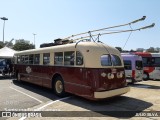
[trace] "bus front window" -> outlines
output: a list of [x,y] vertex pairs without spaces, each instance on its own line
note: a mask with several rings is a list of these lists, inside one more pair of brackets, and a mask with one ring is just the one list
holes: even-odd
[[111,66],[112,65],[110,56],[108,55],[102,55],[101,58],[101,65],[104,66]]
[[113,61],[113,66],[121,66],[122,64],[120,58],[116,55],[111,55],[112,63]]
[[124,66],[125,70],[131,70],[132,69],[131,62],[130,60],[124,60]]

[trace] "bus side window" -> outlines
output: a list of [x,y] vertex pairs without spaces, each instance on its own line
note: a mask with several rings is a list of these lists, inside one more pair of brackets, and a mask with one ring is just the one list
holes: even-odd
[[50,61],[50,53],[44,53],[43,56],[43,64],[45,65],[49,65]]
[[74,51],[70,51],[68,52],[64,52],[64,65],[74,65],[75,57]]
[[82,54],[78,51],[76,53],[76,65],[83,65],[83,58]]
[[17,56],[17,64],[20,64],[21,62],[20,56]]
[[29,56],[27,55],[25,55],[24,63],[27,64],[29,63]]
[[29,64],[33,64],[33,54],[32,54],[30,55],[29,56]]
[[20,57],[20,62],[21,64],[25,64],[25,57],[26,56],[22,55]]
[[156,66],[160,67],[160,57],[156,57],[158,58],[155,58],[155,66]]
[[54,64],[57,65],[63,65],[63,52],[56,52],[54,55]]
[[34,64],[40,64],[40,54],[35,54],[34,57]]

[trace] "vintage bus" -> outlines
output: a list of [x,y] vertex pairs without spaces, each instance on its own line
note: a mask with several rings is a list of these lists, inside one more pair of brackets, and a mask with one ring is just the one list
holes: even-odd
[[90,99],[94,100],[107,98],[120,95],[128,92],[130,88],[127,85],[125,77],[124,66],[123,61],[121,57],[120,52],[116,49],[107,45],[103,44],[99,42],[94,42],[89,41],[85,42],[82,42],[65,44],[54,46],[41,48],[22,51],[15,53],[14,57],[15,57],[14,71],[18,81],[24,81],[28,82],[49,88],[53,89],[56,95],[63,97],[66,92],[70,93]]
[[143,78],[145,80],[152,79],[156,80],[154,79],[160,79],[160,53],[156,53],[142,52],[136,52],[135,54],[142,56],[143,62],[144,71]]
[[128,83],[130,83],[134,84],[135,82],[142,81],[143,79],[143,68],[142,61],[142,57],[131,53],[121,53],[122,59],[123,57],[125,71],[126,79]]

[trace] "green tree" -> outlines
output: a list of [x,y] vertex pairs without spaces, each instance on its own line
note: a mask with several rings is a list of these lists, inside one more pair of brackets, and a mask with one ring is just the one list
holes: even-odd
[[19,51],[31,49],[34,49],[36,47],[32,44],[30,44],[23,42],[19,42],[17,43],[13,46],[13,48],[14,50]]
[[4,47],[4,45],[2,41],[0,41],[0,49]]
[[154,47],[151,47],[145,51],[153,53],[156,53],[160,51],[156,51]]

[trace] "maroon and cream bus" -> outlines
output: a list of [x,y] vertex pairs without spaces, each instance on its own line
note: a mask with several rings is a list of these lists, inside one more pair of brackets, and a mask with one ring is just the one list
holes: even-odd
[[94,100],[98,99],[102,99],[106,98],[120,95],[128,92],[129,88],[127,85],[125,77],[124,66],[120,53],[117,49],[101,43],[92,42],[88,41],[89,42],[83,42],[66,44],[62,45],[48,47],[36,49],[22,51],[15,53],[14,58],[15,56],[15,61],[14,70],[18,81],[24,81],[28,82],[49,88],[53,89],[56,95],[60,96],[64,96],[66,92],[70,93],[90,99]]

